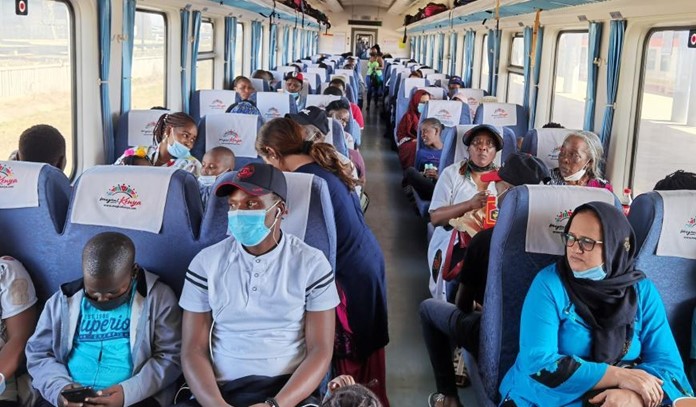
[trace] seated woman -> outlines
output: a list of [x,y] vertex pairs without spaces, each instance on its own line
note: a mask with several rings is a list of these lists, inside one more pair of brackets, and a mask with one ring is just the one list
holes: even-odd
[[415,166],[407,169],[405,173],[406,180],[422,199],[431,200],[438,177],[438,170],[443,144],[441,137],[441,133],[444,127],[438,119],[434,118],[427,118],[421,124],[421,136],[424,146],[417,150],[415,162]]
[[253,93],[257,92],[256,91],[250,79],[244,76],[237,76],[233,82],[233,90],[239,94],[242,101],[245,101],[249,99]]
[[589,401],[594,405],[657,406],[665,401],[692,394],[677,347],[666,318],[665,310],[655,286],[635,266],[635,239],[633,231],[622,211],[606,203],[590,202],[575,209],[562,235],[566,247],[564,256],[538,273],[527,293],[522,310],[518,358],[505,376],[500,387],[504,405],[580,406]]
[[190,154],[198,135],[196,123],[190,116],[182,112],[163,114],[158,120],[153,131],[153,144],[149,146],[137,146],[127,149],[122,156],[116,160],[115,165],[122,165],[127,157],[136,156],[149,159],[153,166],[172,167],[190,172],[198,178],[201,170],[201,163]]
[[401,119],[397,128],[397,141],[399,157],[403,171],[415,165],[415,160],[417,133],[420,116],[425,108],[425,104],[430,100],[430,94],[424,90],[417,90],[409,102],[408,110]]
[[18,261],[8,256],[0,257],[0,334],[0,372],[0,407],[6,407],[18,405],[18,390],[15,375],[20,367],[24,365],[24,351],[27,341],[34,331],[36,324],[36,318],[37,314],[34,305],[37,299],[32,281],[24,266]]
[[602,144],[598,136],[593,133],[584,131],[578,131],[567,136],[563,142],[558,157],[558,167],[552,171],[552,184],[557,185],[572,185],[605,188],[613,192],[613,188],[609,182],[601,178],[602,175],[600,165],[604,152]]

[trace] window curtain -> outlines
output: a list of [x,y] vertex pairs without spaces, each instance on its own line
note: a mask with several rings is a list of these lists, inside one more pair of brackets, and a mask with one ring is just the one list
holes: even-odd
[[428,49],[426,65],[433,68],[435,55],[435,36],[434,34],[429,36]]
[[284,52],[282,52],[282,65],[286,65],[288,63],[289,43],[289,27],[284,25],[283,30],[283,48]]
[[411,37],[409,41],[409,55],[412,60],[414,56],[415,46],[415,41],[413,37]]
[[543,26],[538,28],[535,52],[534,68],[532,70],[532,78],[530,100],[530,105],[529,118],[530,116],[529,128],[535,128],[535,123],[538,98],[538,85],[540,77],[541,63],[541,58],[543,46],[543,34],[544,30]]
[[488,40],[488,63],[489,67],[488,88],[489,94],[493,96],[497,96],[498,73],[499,69],[500,51],[501,31],[491,29],[487,38]]
[[437,69],[438,72],[443,72],[445,68],[444,65],[444,60],[445,34],[443,33],[438,34],[439,40],[439,46],[437,60],[438,58],[437,64],[438,68]]
[[277,47],[277,38],[278,28],[277,24],[272,24],[270,27],[269,52],[269,68],[274,70],[277,64],[276,59],[278,45]]
[[426,60],[428,44],[428,40],[426,36],[422,35],[424,36],[421,36],[421,54],[417,62],[420,64],[426,64]]
[[450,76],[456,75],[457,52],[457,48],[458,36],[456,32],[452,32],[450,36],[449,50],[450,56],[450,61],[449,72],[448,72]]
[[304,55],[305,53],[305,47],[306,31],[302,30],[299,33],[299,39],[300,45],[299,47],[300,51],[300,55]]
[[181,20],[181,41],[180,64],[181,97],[182,101],[182,111],[189,114],[189,89],[187,79],[187,57],[189,42],[189,36],[188,34],[189,30],[190,12],[185,9],[180,10]]
[[235,65],[236,43],[236,26],[237,24],[236,17],[227,16],[225,19],[225,35],[224,58],[224,63],[225,67],[224,72],[224,85],[225,89],[231,89],[234,81],[235,75],[234,69]]
[[464,71],[463,80],[465,88],[471,88],[473,79],[474,52],[475,46],[475,38],[476,34],[475,31],[468,30],[465,35],[464,52],[465,63],[464,64]]
[[201,12],[196,10],[192,12],[192,38],[193,40],[191,54],[190,85],[190,89],[187,96],[187,100],[189,99],[192,93],[196,91],[197,87],[196,79],[197,73],[197,63],[198,53],[200,38],[200,30],[202,19]]
[[314,42],[313,55],[317,55],[319,52],[318,53],[319,37],[319,32],[315,32],[314,35]]
[[586,96],[585,113],[583,129],[589,131],[593,132],[596,102],[597,80],[599,68],[599,64],[594,62],[599,60],[601,37],[603,23],[599,22],[591,22],[589,29],[588,52],[588,69],[587,74],[588,76]]
[[114,147],[112,113],[110,104],[109,77],[111,42],[111,0],[98,0],[98,24],[99,46],[100,57],[99,64],[100,90],[103,140],[104,144],[105,160],[110,162],[115,159],[114,152]]
[[125,37],[122,43],[122,59],[121,98],[121,115],[131,109],[131,84],[134,40],[136,4],[136,0],[124,0],[123,7],[123,19],[122,30]]
[[607,66],[607,102],[605,109],[600,137],[603,143],[605,158],[608,154],[609,146],[613,124],[614,113],[618,89],[622,52],[626,25],[626,20],[614,20],[610,22],[610,29],[609,52]]
[[411,58],[417,61],[420,61],[421,55],[421,50],[422,46],[421,43],[422,41],[420,36],[416,37],[416,51],[413,57]]
[[297,29],[296,27],[292,29],[292,44],[291,53],[289,59],[290,63],[294,61],[296,57],[297,53],[297,46],[298,40],[297,42],[298,34]]
[[525,27],[524,30],[524,86],[523,104],[525,111],[529,111],[530,94],[531,62],[531,52],[533,31],[532,27]]
[[262,36],[261,32],[262,30],[262,26],[261,22],[253,21],[251,25],[251,34],[252,38],[251,45],[251,49],[250,70],[252,73],[258,69],[259,69],[259,52],[261,45],[259,40]]

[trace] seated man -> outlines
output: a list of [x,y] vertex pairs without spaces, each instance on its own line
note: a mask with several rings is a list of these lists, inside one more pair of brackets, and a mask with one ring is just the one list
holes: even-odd
[[36,325],[36,310],[34,306],[37,300],[34,288],[28,273],[20,262],[8,256],[0,257],[0,362],[0,407],[9,407],[17,405],[18,399],[18,391],[15,374],[24,361],[24,348]]
[[221,406],[228,405],[262,407],[274,406],[291,407],[313,399],[331,361],[335,328],[335,308],[339,300],[330,264],[320,251],[309,246],[296,237],[281,232],[281,217],[286,210],[287,185],[283,173],[270,165],[253,163],[243,167],[232,180],[217,187],[216,196],[227,197],[229,205],[228,226],[231,237],[205,249],[196,256],[189,267],[180,303],[184,309],[182,358],[184,374],[195,399],[183,403],[188,406]]
[[21,134],[19,141],[18,150],[10,156],[10,160],[44,163],[48,164],[62,170],[66,167],[66,146],[65,139],[57,129],[49,125],[43,124],[38,124],[27,129]]
[[201,174],[198,179],[199,183],[200,192],[204,207],[205,207],[210,195],[210,188],[221,174],[234,170],[236,157],[233,152],[228,147],[218,146],[211,149],[203,155]]
[[285,86],[283,91],[291,95],[293,99],[297,106],[298,111],[304,108],[306,101],[306,97],[302,93],[304,77],[301,72],[289,72],[284,76]]
[[135,264],[135,246],[126,235],[114,232],[105,232],[92,237],[86,244],[82,253],[82,278],[65,284],[47,302],[39,320],[36,331],[27,344],[26,351],[28,370],[34,380],[33,384],[43,397],[38,406],[67,405],[67,400],[60,394],[65,390],[83,386],[93,387],[97,394],[84,400],[86,404],[117,406],[166,406],[172,401],[175,389],[174,382],[181,375],[180,358],[181,313],[172,290],[152,274]]
[[233,90],[239,94],[242,101],[248,100],[251,96],[256,91],[251,81],[247,77],[243,76],[237,76],[233,82]]

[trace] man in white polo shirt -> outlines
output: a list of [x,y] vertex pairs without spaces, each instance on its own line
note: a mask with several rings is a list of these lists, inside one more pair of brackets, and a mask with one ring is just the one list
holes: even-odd
[[250,164],[242,168],[229,182],[222,181],[216,191],[216,196],[228,196],[228,232],[233,236],[201,251],[190,264],[180,302],[184,312],[183,322],[182,365],[187,382],[196,399],[184,403],[190,405],[216,406],[292,407],[310,402],[327,370],[332,356],[335,324],[335,308],[339,302],[332,269],[322,252],[309,246],[298,238],[281,232],[281,217],[286,210],[287,185],[282,172],[267,164]]

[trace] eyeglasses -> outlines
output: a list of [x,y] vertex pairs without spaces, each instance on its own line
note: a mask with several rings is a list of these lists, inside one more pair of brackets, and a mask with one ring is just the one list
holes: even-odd
[[475,139],[470,143],[475,147],[483,147],[490,148],[495,146],[495,144],[492,140],[485,138],[487,139],[482,139],[478,138],[480,139]]
[[571,233],[562,233],[561,236],[563,242],[566,247],[573,247],[577,241],[582,252],[588,251],[588,252],[593,250],[596,244],[603,244],[603,241],[598,241],[590,238],[584,237],[578,237]]

